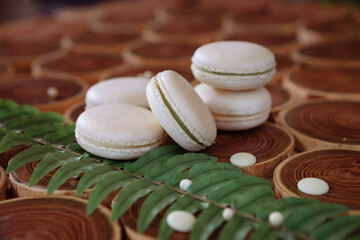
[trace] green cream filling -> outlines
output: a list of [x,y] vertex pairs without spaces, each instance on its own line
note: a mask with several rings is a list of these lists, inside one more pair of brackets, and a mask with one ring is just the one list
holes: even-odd
[[231,73],[215,72],[207,70],[207,69],[196,66],[194,66],[198,69],[204,72],[205,72],[217,75],[234,76],[255,76],[269,73],[269,72],[273,71],[273,68],[267,70],[262,72],[254,73],[247,73],[245,74]]
[[161,90],[161,89],[158,83],[157,78],[155,82],[156,84],[156,86],[159,91],[161,97],[166,106],[170,112],[172,116],[176,121],[181,128],[192,140],[201,145],[205,145],[199,141],[190,131],[186,126],[181,120],[177,114],[173,109],[170,104],[165,97],[165,96]]

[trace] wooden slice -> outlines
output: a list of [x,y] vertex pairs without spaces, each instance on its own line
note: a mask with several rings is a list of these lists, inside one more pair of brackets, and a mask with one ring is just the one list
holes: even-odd
[[[0,82],[0,97],[6,99],[12,100],[19,104],[30,104],[42,111],[47,111],[63,113],[71,105],[84,99],[88,86],[86,82],[78,78],[63,75],[51,77],[33,77],[29,75],[17,75],[6,81]],[[56,88],[57,94],[53,96],[48,94],[49,88]]]
[[219,162],[225,162],[230,163],[230,157],[234,154],[240,152],[247,152],[253,154],[257,160],[256,164],[246,167],[242,167],[245,173],[255,176],[266,178],[272,176],[274,168],[283,160],[290,156],[293,152],[295,144],[293,136],[286,130],[272,123],[267,122],[256,128],[244,131],[232,132],[219,131],[216,139],[215,140],[215,144],[202,151],[202,152],[219,158]]
[[189,68],[191,61],[191,57],[198,46],[194,44],[182,44],[160,43],[154,43],[146,42],[143,40],[137,40],[129,43],[125,48],[123,54],[125,61],[130,64],[138,66],[161,66],[163,65],[168,66],[181,67],[185,67]]
[[74,53],[95,54],[106,54],[110,55],[121,56],[124,47],[126,43],[139,37],[141,35],[137,33],[98,33],[87,30],[82,32],[67,36],[63,38],[61,42],[62,48]]
[[294,72],[298,71],[299,68],[300,70],[300,65],[294,61],[288,56],[283,56],[277,55],[275,56],[276,60],[276,72],[273,78],[270,83],[280,85],[282,82],[285,76]]
[[300,63],[316,67],[324,67],[335,68],[339,67],[352,68],[360,68],[360,41],[345,41],[343,42],[328,42],[319,44],[315,44],[298,48],[291,54],[294,60]]
[[1,216],[0,221],[0,239],[46,239],[51,240],[60,239],[65,240],[76,239],[81,240],[92,239],[121,240],[121,228],[117,222],[111,223],[109,219],[110,217],[110,211],[104,207],[100,206],[90,215],[86,214],[87,201],[71,197],[39,197],[37,198],[14,199],[1,202],[0,207]]
[[87,81],[89,85],[91,85],[99,81],[100,75],[106,70],[119,65],[123,64],[121,57],[117,57],[109,55],[90,54],[86,54],[68,53],[64,51],[58,51],[50,54],[44,55],[36,59],[32,64],[32,72],[34,76],[39,77],[43,77],[58,78],[65,75],[69,75],[78,77]]
[[272,101],[271,112],[270,117],[270,121],[275,122],[275,118],[276,120],[279,112],[283,110],[291,107],[295,102],[295,100],[293,96],[286,90],[276,85],[270,84],[269,84],[265,86],[266,88],[270,93]]
[[20,146],[14,147],[2,153],[0,153],[0,166],[1,166],[6,169],[10,160],[16,155],[27,148],[28,148],[27,146],[24,145]]
[[[360,151],[340,149],[326,149],[324,150],[314,150],[296,155],[280,163],[274,172],[274,177],[275,191],[283,197],[294,196],[292,197],[311,198],[317,199],[323,202],[331,202],[341,204],[347,206],[353,210],[360,211],[360,187],[359,183],[360,169]],[[298,190],[297,185],[298,181],[308,177],[313,177],[323,179],[329,186],[329,192],[319,196],[305,194]]]
[[[47,187],[56,170],[53,171],[48,174],[34,186],[32,187],[29,186],[29,181],[31,176],[35,168],[39,162],[32,162],[34,163],[29,163],[10,173],[9,178],[12,188],[12,197],[28,197],[47,196]],[[78,184],[80,180],[80,177],[75,177],[68,180],[54,192],[53,191],[52,196],[76,196],[76,189]],[[102,203],[106,206],[110,206],[111,202],[115,195],[115,193],[111,193]],[[92,190],[92,188],[88,189],[81,195],[79,197],[84,199],[88,199]]]
[[344,101],[316,100],[305,102],[279,113],[279,122],[295,136],[296,142],[296,149],[300,151],[304,151],[316,149],[324,149],[328,148],[343,149],[349,149],[360,150],[360,102]]
[[66,119],[67,123],[72,123],[76,122],[77,119],[81,113],[85,111],[85,103],[83,102],[80,102],[76,103],[71,106],[65,111],[64,115]]
[[359,81],[360,77],[360,69],[342,69],[328,68],[324,69],[310,68],[303,68],[298,71],[288,75],[284,79],[283,86],[293,94],[297,98],[301,100],[315,98],[321,98],[339,100],[360,100],[360,85]]
[[0,61],[0,82],[3,81],[7,80],[12,77],[15,73],[15,69],[13,65],[9,62],[1,60]]
[[3,200],[5,200],[7,196],[8,192],[8,184],[7,175],[5,174],[5,170],[4,168],[0,166],[0,201]]

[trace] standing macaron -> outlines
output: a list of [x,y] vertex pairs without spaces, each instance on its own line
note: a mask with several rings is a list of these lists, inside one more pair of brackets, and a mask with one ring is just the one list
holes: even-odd
[[170,70],[166,70],[157,74],[157,76],[153,77],[147,87],[147,98],[151,109],[165,130],[175,142],[184,148],[190,151],[197,151],[211,145],[214,141],[216,137],[217,131],[216,125],[213,117],[207,107],[188,82],[182,76],[175,72]]
[[139,77],[121,77],[102,81],[90,87],[86,94],[86,110],[96,106],[104,104],[115,103],[120,103],[140,106],[142,107],[149,108],[149,106],[146,97],[146,87],[150,79]]
[[75,133],[78,144],[88,152],[101,157],[112,159],[121,160],[134,159],[159,146],[163,143],[164,137],[164,132],[160,124],[151,111],[141,107],[123,104],[104,104],[92,108],[82,113],[77,120],[76,125]]
[[267,89],[263,87],[255,89],[238,92],[216,89],[206,84],[201,83],[195,87],[195,90],[207,105],[215,119],[218,130],[226,130],[230,131],[237,130],[246,130],[260,125],[268,119],[271,108],[271,104],[272,102],[270,94]]
[[203,45],[196,50],[192,58],[192,62],[191,69],[196,79],[200,81],[208,84],[216,88],[236,91],[239,90],[253,89],[263,86],[270,81],[275,73],[275,66],[276,64],[274,54],[268,49],[260,45],[254,43],[239,41],[220,41]]

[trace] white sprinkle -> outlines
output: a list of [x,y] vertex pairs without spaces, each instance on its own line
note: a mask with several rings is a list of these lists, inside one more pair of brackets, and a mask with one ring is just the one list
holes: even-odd
[[171,212],[167,217],[167,222],[170,227],[174,230],[180,232],[185,232],[183,233],[190,232],[193,228],[194,224],[196,220],[195,216],[192,214],[188,212],[180,210],[178,210]]
[[137,74],[137,77],[141,77],[151,79],[154,75],[151,71],[147,70],[145,72]]
[[252,165],[256,163],[256,157],[253,155],[249,153],[244,152],[240,152],[235,154],[230,157],[230,162],[234,165],[241,167],[251,166]]
[[299,181],[297,185],[298,189],[302,192],[306,194],[313,195],[321,195],[327,193],[329,190],[329,186],[325,181],[318,178],[314,178],[310,177],[309,178],[305,178]]
[[50,98],[56,98],[59,94],[59,92],[57,88],[53,87],[49,87],[47,90],[47,96]]
[[185,179],[181,180],[181,181],[179,185],[181,190],[186,191],[187,191],[187,189],[191,186],[192,182],[190,179]]
[[270,214],[268,218],[270,224],[277,227],[278,226],[280,226],[284,220],[284,217],[282,213],[278,211],[275,211],[271,213]]
[[222,215],[223,219],[227,221],[231,220],[232,216],[233,218],[234,212],[231,208],[225,208],[222,213]]

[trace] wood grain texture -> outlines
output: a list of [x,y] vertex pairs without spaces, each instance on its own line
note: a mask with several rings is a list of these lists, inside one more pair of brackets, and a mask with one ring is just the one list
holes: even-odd
[[275,56],[276,62],[276,72],[273,78],[270,83],[273,84],[280,85],[282,82],[285,76],[292,73],[297,71],[300,69],[300,65],[294,61],[288,56],[281,55],[277,55]]
[[292,52],[292,58],[299,63],[304,64],[311,66],[318,67],[330,67],[359,68],[360,66],[360,41],[342,41],[340,42],[327,42],[319,44],[315,44],[307,46],[303,46],[298,48]]
[[283,86],[299,100],[318,98],[341,100],[360,100],[360,85],[359,81],[360,77],[360,69],[321,68],[303,68],[284,77]]
[[4,168],[0,166],[0,201],[5,200],[8,194],[8,182],[7,177],[5,173],[5,169]]
[[104,207],[100,206],[89,216],[86,215],[86,209],[87,201],[76,198],[68,197],[39,197],[37,198],[14,199],[1,202],[0,207],[1,216],[0,221],[0,238],[3,239],[45,239],[50,240],[61,239],[66,240],[74,239],[83,240],[92,239],[121,240],[121,230],[118,223],[109,223],[110,211]]
[[27,148],[28,148],[27,146],[24,145],[20,146],[14,147],[2,153],[0,153],[0,166],[1,166],[6,169],[10,160],[16,155]]
[[69,75],[77,77],[83,79],[90,85],[92,85],[99,81],[100,75],[106,70],[119,65],[123,64],[123,60],[119,57],[112,56],[108,55],[92,54],[83,54],[69,53],[65,51],[57,51],[49,54],[43,55],[32,62],[32,74],[37,77],[42,77],[57,78]]
[[0,61],[0,82],[3,81],[5,81],[12,77],[15,73],[15,68],[13,64],[7,61],[1,60]]
[[[305,198],[312,198],[317,199],[323,202],[330,202],[342,204],[354,210],[360,211],[360,187],[359,183],[360,171],[360,151],[340,149],[326,149],[324,150],[315,150],[302,153],[289,158],[282,162],[274,171],[274,177],[275,191],[283,197],[291,196]],[[329,192],[323,195],[318,196],[314,196],[303,193],[298,190],[297,185],[298,181],[307,177],[312,177],[319,178],[327,182],[329,186]]]
[[71,106],[65,111],[64,116],[67,122],[68,123],[72,123],[76,122],[77,119],[82,112],[85,111],[85,103],[81,101],[81,102],[76,103]]
[[296,137],[296,150],[303,151],[317,149],[335,148],[360,150],[360,102],[351,101],[312,100],[297,105],[287,110],[280,112],[279,117],[279,123],[289,130]]
[[219,158],[219,162],[225,162],[230,163],[230,157],[234,154],[240,152],[247,152],[253,154],[257,159],[257,163],[251,166],[243,167],[244,172],[251,175],[266,178],[272,176],[273,171],[278,164],[292,154],[295,146],[295,142],[293,136],[285,129],[269,122],[267,122],[256,128],[244,131],[232,132],[219,131],[214,144],[201,152],[207,154],[214,156]]
[[275,122],[275,118],[276,120],[279,112],[290,107],[295,104],[295,99],[292,94],[291,94],[286,90],[282,88],[279,86],[271,84],[269,84],[265,86],[266,88],[269,92],[271,96],[272,102],[271,111],[269,119],[271,122]]

